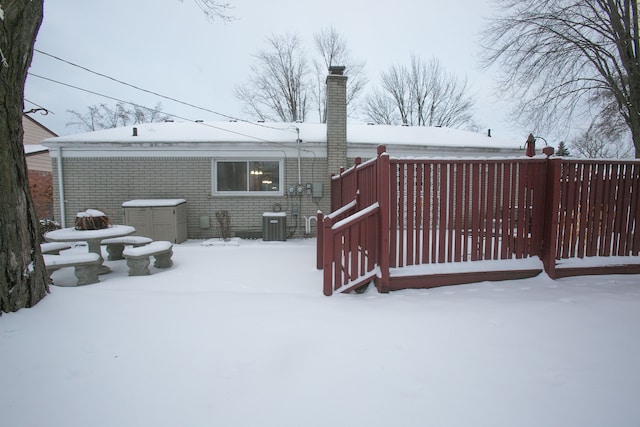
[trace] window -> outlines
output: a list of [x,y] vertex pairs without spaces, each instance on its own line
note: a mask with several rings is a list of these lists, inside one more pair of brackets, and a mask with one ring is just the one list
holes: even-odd
[[241,161],[237,160],[229,161],[226,160],[214,162],[214,175],[215,179],[214,192],[231,194],[236,193],[277,194],[281,194],[280,178],[281,174],[281,161]]

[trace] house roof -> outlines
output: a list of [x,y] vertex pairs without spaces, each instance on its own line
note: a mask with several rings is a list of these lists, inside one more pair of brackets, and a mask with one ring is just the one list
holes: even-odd
[[[262,142],[295,143],[298,137],[305,143],[326,143],[326,124],[314,123],[260,123],[241,121],[227,122],[219,121],[209,122],[169,122],[151,123],[50,138],[44,141],[46,146],[86,144],[121,143],[129,144],[158,142],[165,143],[258,143]],[[414,146],[487,148],[492,149],[500,148],[517,149],[523,146],[523,142],[490,137],[485,134],[447,128],[352,124],[348,124],[347,137],[347,144],[394,145]]]
[[46,152],[50,151],[49,150],[49,148],[43,145],[35,144],[26,144],[28,145],[23,145],[25,155],[31,155]]

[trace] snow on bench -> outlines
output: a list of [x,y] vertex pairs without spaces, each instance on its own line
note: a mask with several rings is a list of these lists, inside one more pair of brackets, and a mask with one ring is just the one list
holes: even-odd
[[71,245],[65,243],[51,242],[47,242],[45,243],[41,243],[40,246],[42,254],[52,254],[59,255],[60,251],[70,249]]
[[98,268],[101,265],[102,261],[99,255],[92,252],[69,255],[62,255],[44,254],[43,257],[46,269],[50,274],[54,271],[66,267],[75,267],[75,276],[78,278],[77,286],[99,283]]
[[131,245],[135,247],[142,246],[151,243],[152,239],[148,237],[140,236],[122,236],[124,237],[109,238],[102,240],[101,244],[106,245],[108,254],[108,260],[119,260],[124,259],[123,252],[125,245]]
[[138,276],[150,274],[149,266],[150,262],[149,257],[153,256],[155,260],[154,267],[159,268],[168,268],[172,266],[172,243],[168,241],[154,241],[145,246],[135,247],[128,247],[122,252],[127,261],[127,265],[129,268],[129,276]]

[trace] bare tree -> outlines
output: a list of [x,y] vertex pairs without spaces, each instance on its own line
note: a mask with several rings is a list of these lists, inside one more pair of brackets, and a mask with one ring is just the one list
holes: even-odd
[[322,123],[326,123],[326,88],[325,81],[328,69],[332,66],[338,65],[346,67],[346,73],[348,74],[347,87],[347,105],[353,105],[363,90],[368,81],[365,72],[366,62],[355,59],[347,46],[346,39],[332,27],[320,30],[320,32],[314,34],[315,49],[319,56],[313,60],[317,81],[315,93],[315,99],[319,114],[319,118]]
[[250,115],[262,120],[277,120],[285,122],[304,121],[310,108],[311,96],[310,70],[308,60],[305,54],[298,36],[291,34],[272,35],[267,38],[268,50],[261,50],[255,56],[257,63],[252,65],[249,79],[247,83],[234,89],[235,97],[245,103],[245,112]]
[[[409,124],[411,117],[411,105],[408,75],[405,68],[401,66],[393,66],[388,71],[381,74],[381,88],[376,90],[368,96],[365,105],[365,113],[370,120],[378,124]],[[381,119],[386,121],[379,121]]]
[[401,124],[413,126],[438,126],[458,128],[471,128],[475,126],[472,113],[474,102],[473,98],[470,94],[467,79],[459,80],[453,74],[447,73],[436,59],[425,62],[412,54],[409,66],[399,65],[392,66],[389,70],[381,74],[380,86],[369,95],[365,103],[364,112],[367,118],[377,124]]
[[366,98],[366,102],[363,108],[364,113],[371,123],[392,125],[390,124],[397,124],[396,115],[397,114],[396,109],[397,107],[393,100],[385,94],[380,91],[375,91]]
[[[228,3],[223,3],[211,0],[193,0],[198,5],[205,15],[208,20],[212,22],[218,19],[224,22],[229,22],[235,20],[235,18],[227,13],[233,7]],[[184,0],[180,0],[181,2]]]
[[132,107],[131,115],[133,124],[137,124],[157,122],[161,122],[169,119],[170,116],[162,112],[162,105],[159,101],[154,108],[148,108],[140,105],[134,104]]
[[613,128],[600,124],[596,119],[590,126],[570,143],[571,151],[579,157],[607,159],[610,158],[624,158],[633,157],[634,149],[628,137],[628,132],[623,132],[624,136],[619,133],[620,128]]
[[68,122],[66,126],[75,126],[85,131],[93,131],[129,125],[163,121],[170,117],[162,112],[162,105],[158,102],[154,108],[149,108],[135,104],[129,107],[123,102],[118,102],[114,107],[104,104],[89,106],[84,114],[74,110],[66,110],[75,118]]
[[617,115],[629,130],[635,149],[635,157],[640,157],[640,32],[637,0],[494,0],[502,12],[486,28],[482,38],[485,46],[485,66],[499,65],[502,72],[499,83],[503,94],[507,94],[518,101],[514,117],[522,121],[531,121],[536,128],[550,130],[566,125],[576,118],[597,120],[611,114]]
[[48,291],[48,277],[40,250],[38,234],[38,221],[29,189],[26,164],[24,156],[22,119],[24,100],[24,85],[33,54],[33,45],[43,17],[43,0],[1,0],[0,5],[0,153],[0,170],[2,174],[0,181],[0,313],[14,311],[34,305],[44,297]]

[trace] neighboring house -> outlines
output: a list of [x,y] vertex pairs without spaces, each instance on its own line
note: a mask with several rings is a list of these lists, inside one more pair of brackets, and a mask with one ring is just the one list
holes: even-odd
[[90,208],[102,209],[115,222],[123,221],[124,213],[122,205],[126,201],[142,199],[183,199],[187,201],[187,232],[189,239],[221,236],[215,213],[229,220],[232,233],[240,237],[261,237],[265,222],[263,213],[286,213],[286,231],[289,236],[299,236],[315,231],[314,219],[318,210],[329,212],[330,175],[338,172],[340,167],[350,167],[355,157],[370,158],[376,156],[376,147],[383,143],[392,156],[471,157],[524,156],[523,143],[501,140],[476,133],[440,128],[364,125],[347,125],[346,102],[346,78],[339,67],[332,69],[327,79],[327,124],[301,123],[201,122],[174,122],[152,123],[48,139],[45,143],[51,150],[54,168],[55,213],[68,226],[72,225],[77,212]]
[[22,124],[24,133],[23,138],[23,142],[31,192],[37,215],[41,219],[49,219],[53,218],[53,194],[52,163],[48,147],[42,145],[42,141],[48,138],[57,136],[56,134],[29,116],[24,114],[22,120]]

